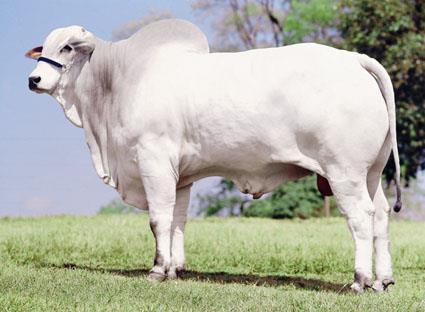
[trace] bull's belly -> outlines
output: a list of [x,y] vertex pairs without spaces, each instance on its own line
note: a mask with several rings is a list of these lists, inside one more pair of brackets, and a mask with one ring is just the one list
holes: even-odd
[[272,191],[283,183],[301,178],[311,173],[310,171],[295,165],[285,164],[270,164],[259,170],[251,172],[235,172],[229,178],[233,180],[238,189],[245,194],[251,194],[255,197],[260,197],[261,195]]
[[281,164],[273,163],[261,167],[251,171],[245,170],[236,170],[232,168],[223,168],[217,167],[204,169],[194,174],[181,177],[178,187],[182,187],[192,183],[202,178],[210,176],[221,176],[231,180],[242,193],[251,194],[256,198],[260,198],[262,194],[270,192],[283,183],[301,178],[312,173],[310,170],[291,164]]

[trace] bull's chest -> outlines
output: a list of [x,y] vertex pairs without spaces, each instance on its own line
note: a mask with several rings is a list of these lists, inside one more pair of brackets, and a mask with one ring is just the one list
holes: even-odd
[[129,204],[141,209],[147,209],[143,184],[140,178],[138,161],[137,157],[136,148],[127,140],[121,136],[113,135],[112,130],[107,136],[103,137],[99,134],[91,136],[99,138],[96,140],[88,140],[88,144],[90,149],[94,165],[98,174],[106,184],[116,189],[124,201]]

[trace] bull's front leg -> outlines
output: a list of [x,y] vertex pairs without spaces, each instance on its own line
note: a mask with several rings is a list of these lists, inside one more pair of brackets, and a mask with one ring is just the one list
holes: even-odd
[[173,210],[175,205],[176,193],[176,178],[171,174],[163,174],[159,175],[147,175],[142,177],[147,198],[149,209],[150,226],[156,241],[156,251],[154,261],[154,265],[149,274],[149,279],[156,281],[163,281],[166,277],[170,267],[171,261],[171,232],[173,216]]
[[174,279],[176,278],[185,270],[184,236],[184,231],[187,215],[187,209],[189,204],[190,196],[190,191],[192,184],[185,187],[177,190],[176,197],[176,202],[175,207],[173,213],[173,217],[171,229],[171,263],[170,268],[168,272],[168,279]]

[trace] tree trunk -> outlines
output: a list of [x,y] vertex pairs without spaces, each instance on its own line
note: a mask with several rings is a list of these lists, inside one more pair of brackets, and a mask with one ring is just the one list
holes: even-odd
[[324,213],[325,217],[330,217],[330,197],[326,196],[324,196]]

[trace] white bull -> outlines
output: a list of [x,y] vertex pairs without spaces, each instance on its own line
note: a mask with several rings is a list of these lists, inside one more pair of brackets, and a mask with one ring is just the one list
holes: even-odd
[[[39,63],[28,79],[31,90],[50,94],[61,104],[68,119],[77,126],[83,127],[97,172],[104,182],[116,188],[125,202],[142,209],[149,209],[150,225],[156,240],[156,254],[150,278],[158,280],[176,277],[185,265],[183,236],[191,185],[194,181],[207,176],[223,176],[233,180],[240,190],[258,197],[286,181],[293,180],[314,172],[327,180],[341,211],[346,217],[355,242],[355,277],[352,288],[358,292],[371,285],[373,241],[376,252],[376,280],[372,287],[380,291],[393,283],[388,231],[388,205],[381,186],[381,174],[392,150],[394,154],[397,187],[399,183],[399,164],[396,140],[394,96],[390,79],[384,68],[368,56],[316,44],[298,44],[280,48],[260,49],[237,53],[210,53],[205,35],[192,24],[179,20],[165,20],[149,25],[128,39],[114,43],[102,41],[80,26],[56,29],[48,36],[43,46],[29,51],[26,56],[39,59]],[[395,211],[401,208],[399,187]]]

